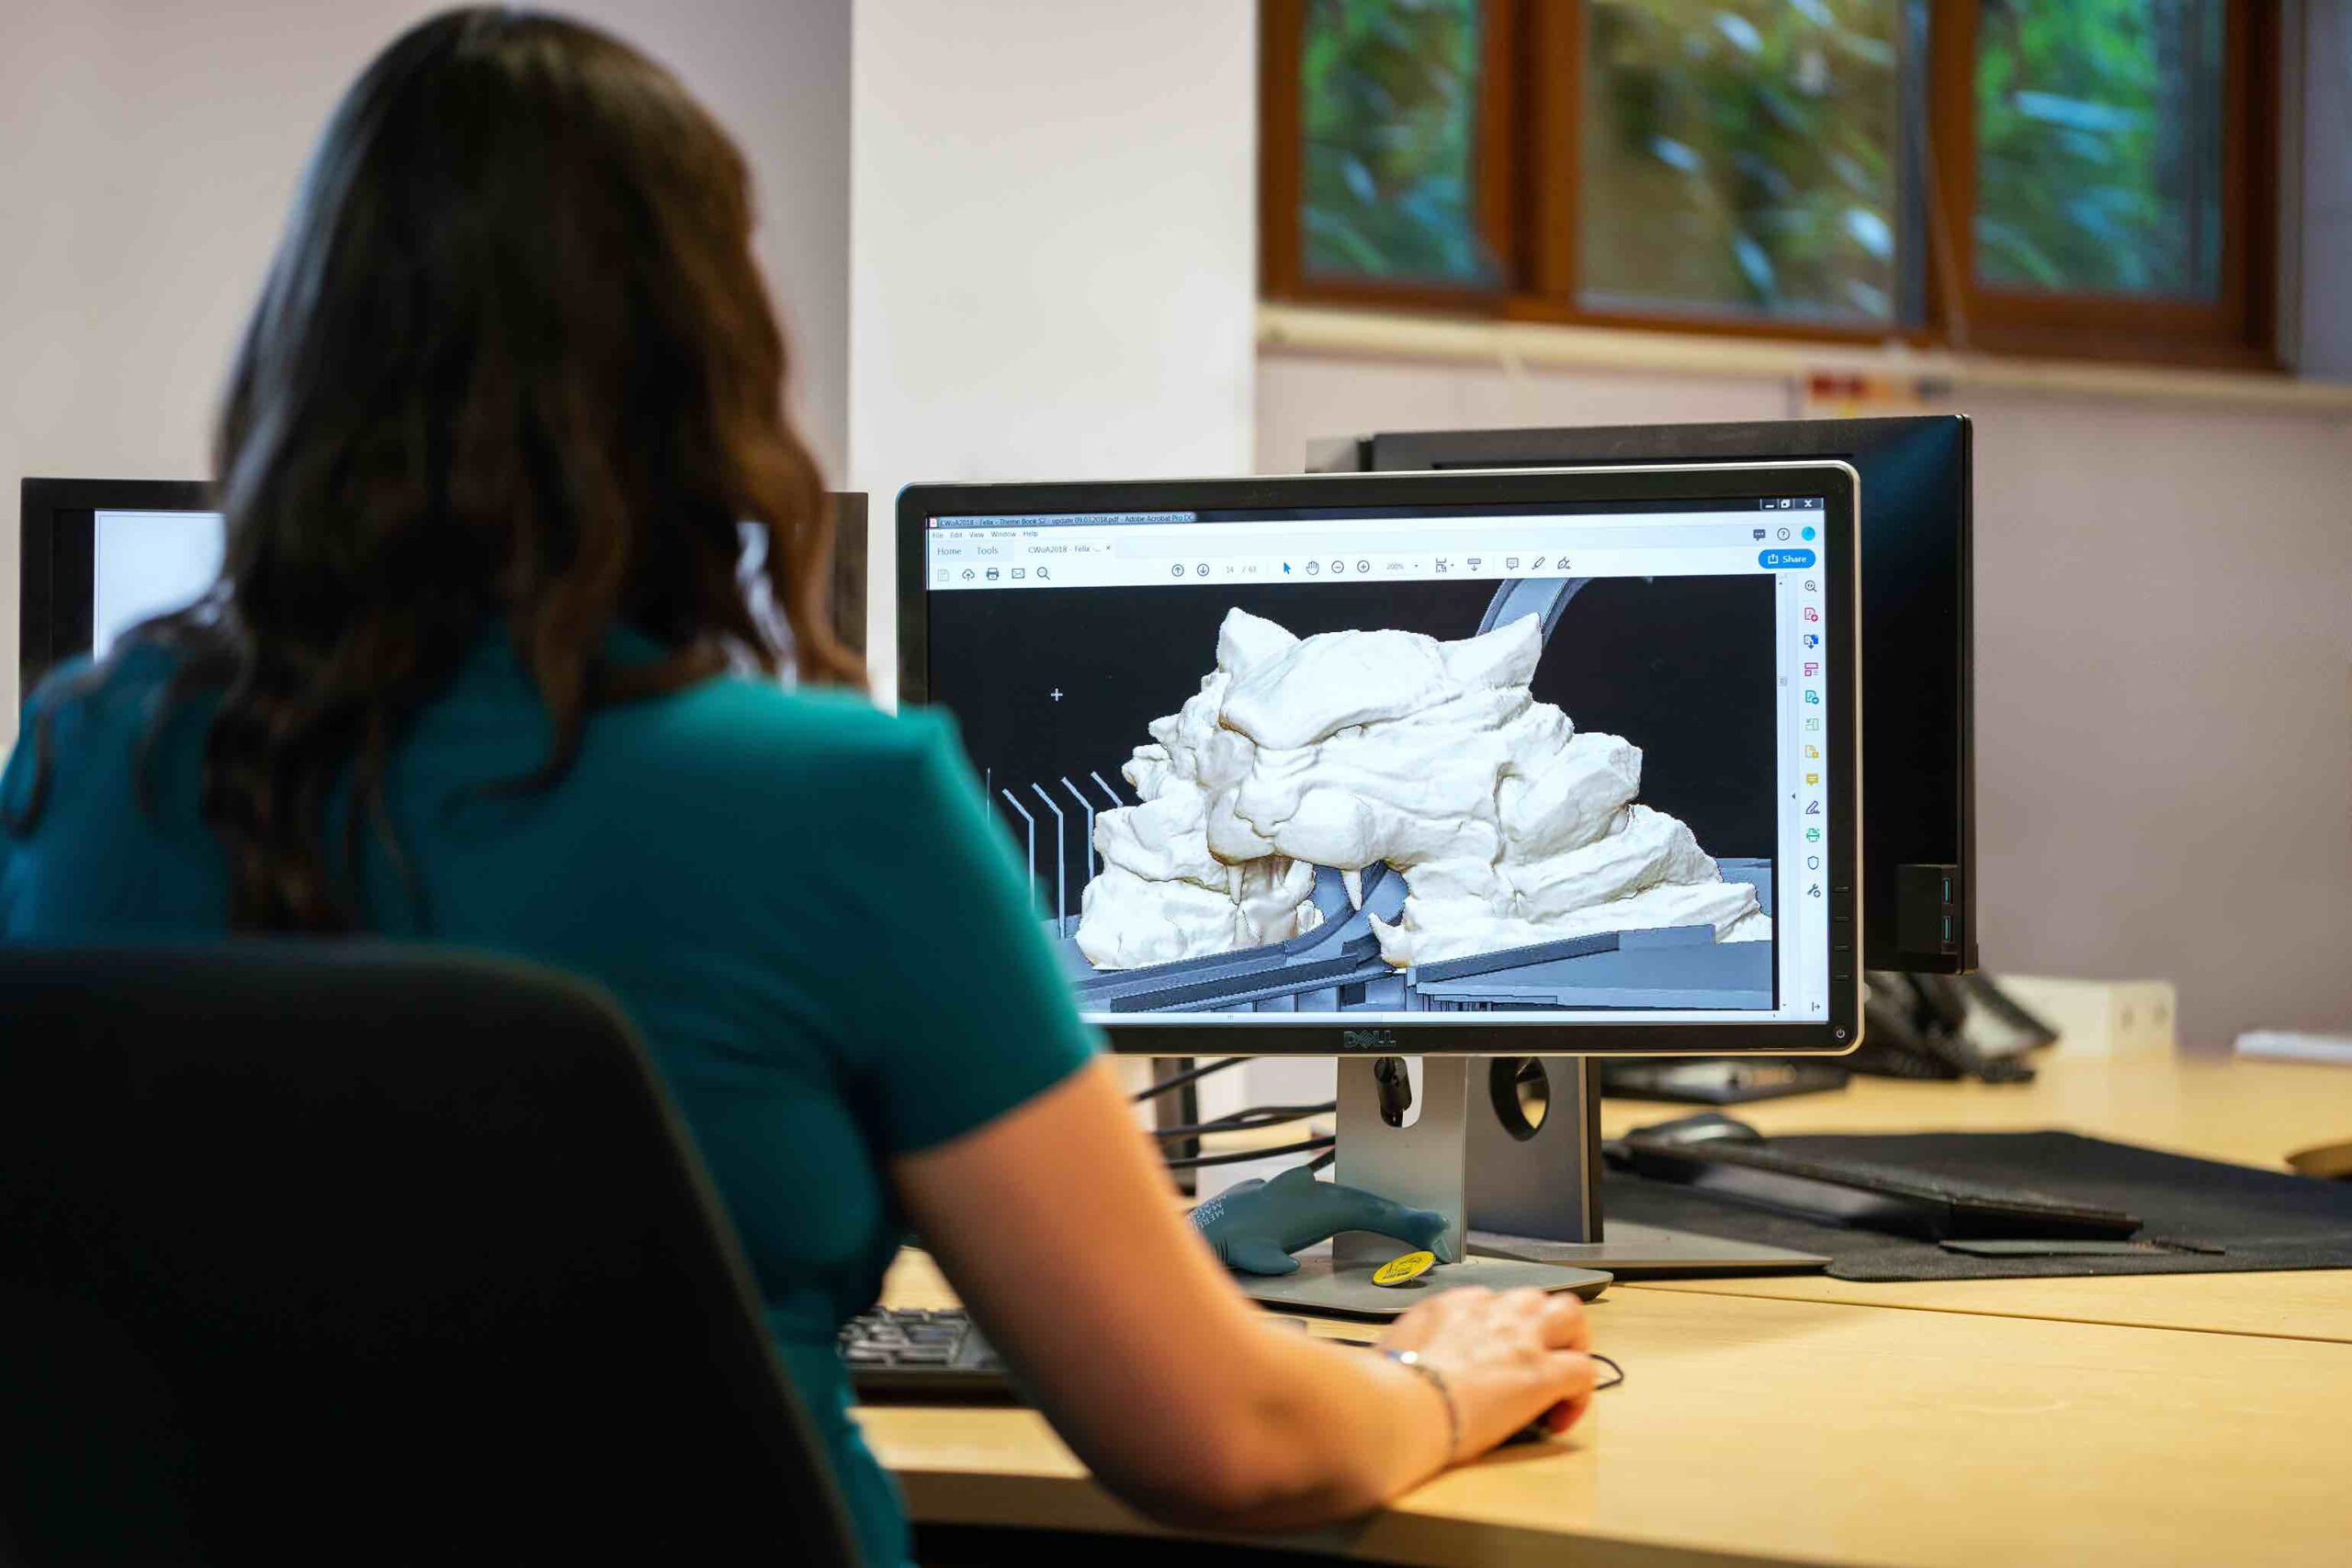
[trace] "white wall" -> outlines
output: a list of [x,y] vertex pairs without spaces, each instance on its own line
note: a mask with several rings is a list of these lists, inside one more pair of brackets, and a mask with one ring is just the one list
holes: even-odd
[[[1981,942],[1988,968],[2112,977],[2166,976],[2180,985],[2184,1038],[2212,1044],[2256,1025],[2352,1026],[2352,422],[2345,416],[1977,393],[1951,404],[1976,420],[1976,698]],[[1792,412],[1792,388],[1779,378],[1509,370],[1268,353],[1260,369],[1258,462],[1264,471],[1295,470],[1309,438],[1400,429],[1777,418]]]
[[[197,478],[208,472],[209,429],[219,381],[279,229],[304,155],[337,96],[371,54],[408,23],[437,7],[416,0],[6,0],[0,17],[0,208],[9,218],[0,265],[0,752],[12,742],[17,722],[17,479],[25,475]],[[836,474],[846,453],[850,0],[567,0],[566,9],[612,27],[673,67],[733,131],[753,166],[763,206],[759,251],[794,333],[798,405],[815,447]]]
[[896,491],[910,480],[1220,474],[1247,471],[1250,457],[1254,298],[1255,7],[1246,0],[1196,0],[1163,6],[1065,0],[984,6],[963,0],[858,0],[853,53],[854,152],[852,241],[851,475],[873,498],[871,642],[879,695],[895,694],[895,644],[885,617],[895,581],[891,541]]

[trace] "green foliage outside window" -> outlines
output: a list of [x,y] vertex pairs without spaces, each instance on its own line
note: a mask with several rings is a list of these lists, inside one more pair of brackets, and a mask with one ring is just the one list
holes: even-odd
[[[1893,326],[1924,279],[1926,247],[1904,242],[1905,181],[1902,126],[1925,127],[1925,71],[1904,71],[1905,33],[1923,39],[1929,0],[1587,0],[1580,166],[1568,170],[1534,147],[1536,177],[1575,178],[1581,304],[1593,308]],[[2218,291],[2223,0],[1982,0],[1975,77],[1977,148],[1976,256],[1979,280],[2002,288],[2213,298]],[[1308,276],[1495,286],[1505,271],[1479,231],[1476,179],[1483,12],[1479,0],[1307,0],[1301,80],[1303,262]]]
[[1490,280],[1495,270],[1475,222],[1475,154],[1480,40],[1477,0],[1312,0],[1306,20],[1302,76],[1304,262],[1309,274],[1473,283]]
[[1581,205],[1583,293],[1593,303],[1884,323],[1895,315],[1899,0],[1593,0],[1589,6]]
[[2218,286],[2222,0],[1990,0],[1981,16],[1976,82],[1979,162],[1976,233],[1979,277],[1991,285],[2056,291],[2212,297]]

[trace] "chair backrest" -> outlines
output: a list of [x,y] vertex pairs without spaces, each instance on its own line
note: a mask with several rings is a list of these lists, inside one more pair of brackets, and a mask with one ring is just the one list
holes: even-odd
[[691,1143],[625,1020],[597,991],[548,973],[479,956],[370,943],[256,942],[156,950],[0,952],[0,1562],[413,1561],[494,1555],[526,1561],[677,1560],[690,1554],[823,1563],[852,1562],[849,1528],[828,1466],[759,1322],[750,1278]]

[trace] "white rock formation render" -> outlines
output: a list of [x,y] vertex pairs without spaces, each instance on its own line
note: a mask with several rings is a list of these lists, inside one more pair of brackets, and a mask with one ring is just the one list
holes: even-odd
[[1345,872],[1351,897],[1360,898],[1357,873],[1382,861],[1402,872],[1409,893],[1396,924],[1373,919],[1384,958],[1396,967],[1615,930],[1712,924],[1720,942],[1770,940],[1770,923],[1747,884],[1727,882],[1682,822],[1638,804],[1642,752],[1619,736],[1578,733],[1558,706],[1534,702],[1529,690],[1544,645],[1535,617],[1454,643],[1399,630],[1343,631],[1304,637],[1235,608],[1222,624],[1216,668],[1178,713],[1157,720],[1123,771],[1142,804],[1097,816],[1094,840],[1104,866],[1084,890],[1077,944],[1097,969],[1128,969],[1284,941],[1321,923],[1310,896],[1318,864]]

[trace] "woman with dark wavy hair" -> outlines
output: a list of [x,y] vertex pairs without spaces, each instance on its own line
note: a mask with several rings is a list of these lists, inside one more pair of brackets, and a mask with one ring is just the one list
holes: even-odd
[[[212,591],[35,693],[0,790],[0,940],[90,942],[291,932],[366,932],[498,950],[590,976],[616,995],[648,1040],[741,1230],[784,1362],[818,1419],[872,1562],[900,1561],[908,1544],[895,1493],[859,1439],[834,1342],[912,1226],[1071,1444],[1109,1484],[1159,1515],[1229,1528],[1304,1526],[1366,1509],[1545,1413],[1565,1427],[1592,1382],[1575,1301],[1453,1292],[1403,1317],[1389,1339],[1413,1367],[1267,1329],[1187,1225],[1070,999],[944,718],[887,716],[819,684],[856,682],[820,611],[829,545],[821,481],[783,413],[785,348],[749,251],[753,212],[744,162],[716,124],[668,73],[603,33],[550,17],[485,7],[435,17],[396,40],[351,87],[324,133],[229,379],[216,451],[228,555]],[[752,610],[738,574],[741,522],[763,525],[776,628]]]

